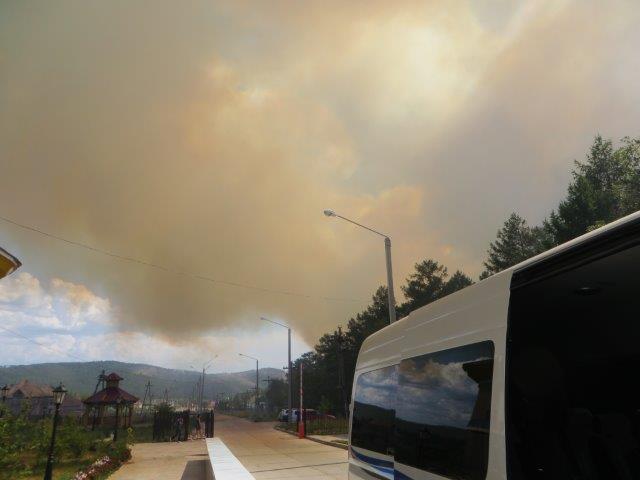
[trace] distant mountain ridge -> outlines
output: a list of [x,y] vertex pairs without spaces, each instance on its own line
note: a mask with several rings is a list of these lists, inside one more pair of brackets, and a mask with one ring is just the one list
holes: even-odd
[[[147,382],[151,381],[153,398],[162,398],[166,388],[170,399],[186,399],[190,397],[201,374],[195,371],[170,369],[146,364],[111,361],[97,361],[93,362],[66,362],[8,366],[0,367],[0,385],[17,383],[24,378],[32,382],[47,385],[56,385],[62,381],[69,391],[82,398],[93,394],[99,375],[103,369],[107,374],[115,372],[125,379],[121,383],[121,388],[142,399]],[[218,394],[235,394],[255,388],[255,370],[248,370],[243,372],[207,374],[205,378],[205,398],[212,399]],[[285,377],[284,371],[272,368],[263,368],[258,372],[262,389],[266,385],[262,381],[268,377],[281,379]]]

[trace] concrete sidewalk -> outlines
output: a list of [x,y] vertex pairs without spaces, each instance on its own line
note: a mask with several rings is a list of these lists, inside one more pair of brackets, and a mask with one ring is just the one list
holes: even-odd
[[[243,419],[216,414],[215,436],[221,439],[232,453],[257,480],[276,479],[333,480],[347,480],[347,451],[321,444],[308,440],[301,440],[292,435],[275,430],[272,422],[256,423]],[[206,480],[206,467],[209,462],[205,440],[196,440],[179,443],[143,443],[134,445],[132,452],[132,459],[111,476],[109,480]]]
[[347,451],[306,440],[301,440],[291,435],[275,430],[273,421],[256,423],[243,419],[216,414],[215,436],[220,438],[237,458],[254,476],[257,480],[268,479],[342,480],[347,479]]
[[178,443],[142,443],[134,445],[132,451],[132,460],[128,462],[112,475],[109,480],[206,480],[205,468],[209,461],[204,439]]

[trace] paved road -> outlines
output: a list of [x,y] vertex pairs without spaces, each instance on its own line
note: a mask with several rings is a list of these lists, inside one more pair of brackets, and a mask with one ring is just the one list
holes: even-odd
[[316,443],[308,440],[301,440],[293,436],[273,429],[274,424],[269,422],[256,423],[233,417],[216,414],[215,436],[221,438],[231,451],[254,476],[257,480],[268,479],[340,480],[347,480],[347,452],[341,449]]
[[202,480],[206,478],[204,474],[208,457],[205,440],[195,440],[190,442],[142,443],[134,445],[132,452],[132,460],[124,465],[109,478],[109,480]]
[[[309,440],[300,440],[293,436],[273,429],[274,423],[256,423],[234,417],[216,414],[215,435],[223,440],[231,451],[254,476],[258,480],[277,479],[332,480],[347,480],[347,452],[341,449],[316,443]],[[133,445],[133,459],[108,478],[112,480],[205,480],[204,468],[209,460],[204,440],[177,443],[144,443]]]

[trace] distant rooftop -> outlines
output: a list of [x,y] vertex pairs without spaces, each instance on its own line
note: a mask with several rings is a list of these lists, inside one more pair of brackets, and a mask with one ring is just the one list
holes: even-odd
[[20,397],[29,398],[53,397],[52,389],[50,386],[33,383],[28,380],[24,379],[19,382],[19,383],[12,385],[9,389],[7,396],[9,398],[16,398]]

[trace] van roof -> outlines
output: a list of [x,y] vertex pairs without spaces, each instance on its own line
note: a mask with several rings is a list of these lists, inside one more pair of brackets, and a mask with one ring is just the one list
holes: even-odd
[[[533,257],[481,281],[413,311],[407,316],[369,336],[363,343],[358,361],[359,366],[374,362],[384,362],[400,355],[399,349],[393,344],[403,338],[405,331],[430,320],[435,320],[480,303],[487,299],[501,295],[508,299],[511,286],[511,280],[514,275],[525,275],[528,271],[538,269],[561,258],[567,257],[566,253],[592,245],[610,241],[634,228],[640,232],[640,212],[636,212]],[[447,326],[439,325],[433,336],[447,335],[453,338],[464,334],[470,328],[467,323],[451,321],[453,322],[439,322]]]
[[517,272],[521,271],[529,267],[564,253],[567,251],[579,246],[613,236],[631,227],[636,227],[640,226],[640,210],[601,227],[562,244],[524,261],[508,269]]

